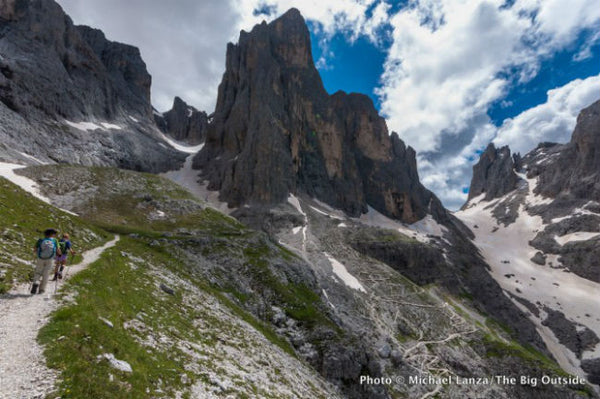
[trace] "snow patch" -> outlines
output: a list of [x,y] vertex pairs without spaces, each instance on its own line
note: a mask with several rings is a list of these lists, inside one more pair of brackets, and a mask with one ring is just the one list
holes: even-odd
[[329,305],[334,309],[335,309],[335,307],[332,302],[331,302],[327,293],[325,289],[322,289],[322,291]]
[[194,146],[185,145],[171,139],[161,132],[159,132],[159,136],[172,147],[177,150],[186,153],[191,154],[195,154],[200,151],[203,147],[204,143]]
[[425,233],[420,232],[414,225],[406,225],[398,221],[393,220],[380,213],[370,206],[368,206],[368,212],[360,216],[357,221],[369,226],[399,231],[400,233],[424,243],[428,243],[430,240]]
[[287,202],[293,206],[300,214],[306,218],[306,213],[303,211],[301,206],[297,197],[292,194],[289,194],[289,196],[287,200]]
[[101,124],[105,129],[114,130],[122,130],[122,127],[118,125],[105,122],[101,122]]
[[527,178],[526,173],[520,173],[515,170],[514,171],[515,174],[527,183],[528,187],[528,194],[526,198],[527,205],[532,206],[542,205],[552,203],[553,199],[549,197],[544,197],[540,195],[534,193],[539,178],[537,177],[531,179]]
[[79,130],[88,131],[94,131],[92,130],[102,129],[102,127],[92,122],[73,122],[65,119],[65,123]]
[[569,242],[582,241],[586,241],[596,237],[600,235],[600,233],[596,232],[576,232],[568,234],[561,236],[554,236],[555,241],[559,243],[562,246]]
[[429,214],[422,219],[408,226],[413,230],[415,230],[421,233],[436,236],[443,237],[444,233],[448,231],[446,227],[440,224]]
[[574,209],[571,213],[565,216],[561,217],[553,218],[551,221],[552,224],[561,222],[561,221],[569,219],[577,216],[588,215],[597,215],[596,213],[592,212],[585,208],[591,203],[594,203],[591,201],[586,204],[583,207]]
[[87,131],[102,130],[122,130],[122,127],[118,125],[106,122],[100,122],[100,125],[93,122],[79,121],[81,122],[73,122],[68,120],[64,120],[66,124],[79,130]]
[[133,121],[137,123],[139,123],[139,120],[134,117],[130,115],[129,114],[129,118]]
[[294,235],[298,234],[302,228],[302,226],[297,226],[293,228],[292,231]]
[[348,227],[345,223],[341,223],[336,226],[342,228]]
[[0,163],[0,175],[20,187],[24,190],[31,194],[35,197],[45,202],[50,204],[50,199],[42,195],[40,192],[36,182],[35,181],[24,176],[18,175],[14,172],[15,170],[25,168],[25,166],[16,164],[6,163]]
[[331,264],[333,269],[333,273],[347,286],[358,291],[366,293],[365,289],[359,281],[358,279],[348,272],[345,266],[327,253],[323,253],[327,258]]

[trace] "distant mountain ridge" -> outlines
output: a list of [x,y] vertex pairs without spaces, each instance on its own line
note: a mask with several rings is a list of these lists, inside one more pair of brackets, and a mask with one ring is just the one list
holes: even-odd
[[[457,216],[477,234],[474,242],[480,247],[497,280],[516,301],[528,307],[530,319],[537,324],[540,333],[555,341],[553,353],[557,359],[571,359],[560,364],[571,372],[586,372],[591,383],[600,384],[600,359],[594,351],[600,340],[600,314],[597,309],[600,278],[600,144],[600,100],[580,111],[571,139],[567,144],[542,143],[524,156],[512,155],[508,147],[497,148],[491,143],[474,167],[469,199]],[[506,254],[493,253],[491,245],[511,247]],[[548,327],[552,334],[543,331]]]
[[189,105],[179,97],[175,97],[172,108],[170,110],[163,113],[154,112],[154,120],[161,131],[178,141],[185,142],[192,145],[196,145],[204,141],[209,122],[206,112],[200,111]]

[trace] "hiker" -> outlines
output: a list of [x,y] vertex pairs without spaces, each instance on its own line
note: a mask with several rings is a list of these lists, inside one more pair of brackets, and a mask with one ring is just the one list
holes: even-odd
[[[31,294],[43,294],[45,291],[49,276],[53,266],[55,256],[61,252],[56,238],[57,232],[55,229],[47,229],[44,233],[44,238],[38,240],[34,248],[34,253],[36,257],[36,267],[34,273],[33,284],[31,290]],[[41,284],[39,281],[41,277]]]
[[70,241],[70,237],[68,233],[64,233],[58,244],[60,252],[56,257],[56,262],[55,266],[53,279],[50,281],[55,281],[63,278],[63,272],[66,265],[67,260],[69,253],[74,256],[76,252],[72,248],[72,244]]

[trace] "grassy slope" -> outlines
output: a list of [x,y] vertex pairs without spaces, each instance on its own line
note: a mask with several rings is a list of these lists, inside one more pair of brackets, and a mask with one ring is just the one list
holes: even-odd
[[[71,234],[75,250],[79,252],[98,246],[107,240],[110,235],[96,226],[77,217],[62,211],[39,200],[5,179],[0,177],[0,270],[4,271],[4,275],[0,275],[0,293],[6,292],[16,283],[27,281],[31,278],[33,270],[33,254],[32,249],[36,241],[44,230],[49,227],[55,228],[62,232],[67,232]],[[81,257],[77,257],[70,262],[78,262]]]
[[[161,246],[149,246],[153,239],[149,237],[123,237],[116,247],[103,255],[99,261],[70,280],[68,292],[76,292],[75,299],[54,313],[50,322],[40,333],[39,339],[45,345],[49,366],[62,372],[57,394],[62,398],[136,398],[149,396],[171,398],[178,392],[187,393],[194,383],[212,386],[211,373],[216,371],[224,378],[229,371],[223,365],[230,360],[208,350],[216,345],[236,345],[237,349],[249,355],[257,349],[268,350],[263,343],[253,343],[246,330],[226,317],[217,317],[214,312],[198,303],[192,304],[183,298],[198,297],[189,287],[169,285],[175,289],[175,296],[167,295],[157,287],[161,278],[156,274],[171,274],[187,282],[218,301],[230,314],[252,326],[270,342],[281,348],[281,353],[293,354],[291,347],[277,336],[269,326],[257,320],[218,291],[185,274],[186,267]],[[257,384],[236,377],[235,373],[229,376],[234,383],[221,394],[232,394],[236,397],[286,397]],[[133,373],[120,372],[111,368],[106,361],[98,361],[98,355],[111,352],[118,359],[127,361],[132,367]],[[191,342],[194,349],[200,347],[201,361],[195,360],[188,351],[182,349],[176,342]],[[281,370],[275,367],[271,373],[283,384],[294,386],[295,382],[277,375]],[[124,328],[132,320],[141,321],[145,327],[137,329]],[[315,387],[311,397],[322,397],[322,393]],[[98,317],[109,319],[115,326],[109,326]],[[192,372],[195,361],[200,372]],[[168,344],[147,345],[154,341]],[[237,364],[238,372],[243,372],[243,367]]]
[[[288,311],[308,320],[318,316],[314,304],[319,301],[318,295],[303,287],[290,286],[295,289],[288,293],[289,286],[278,282],[265,268],[262,258],[272,256],[289,258],[292,254],[280,247],[248,248],[250,238],[257,234],[233,219],[209,208],[205,208],[187,192],[170,182],[157,176],[107,168],[62,166],[47,170],[43,167],[30,168],[36,170],[32,177],[41,175],[57,183],[60,190],[61,181],[54,174],[67,176],[67,180],[77,180],[71,174],[86,174],[83,185],[90,183],[98,189],[92,199],[77,208],[86,222],[53,209],[64,217],[84,224],[103,237],[118,232],[124,237],[116,248],[109,250],[99,261],[70,280],[65,291],[76,295],[76,302],[68,302],[52,315],[50,322],[41,331],[39,339],[45,345],[49,366],[62,371],[58,394],[63,398],[93,398],[145,397],[149,388],[154,397],[173,397],[176,391],[186,392],[193,383],[208,377],[185,371],[190,357],[178,348],[149,348],[141,343],[145,337],[123,328],[123,323],[144,314],[144,322],[152,326],[153,331],[176,340],[213,345],[217,332],[222,331],[221,336],[231,334],[237,328],[222,321],[183,304],[181,295],[157,297],[156,278],[148,264],[168,270],[215,299],[238,319],[251,326],[280,350],[295,360],[295,353],[290,344],[275,333],[271,325],[256,318],[243,308],[243,298],[239,298],[230,290],[201,281],[195,273],[168,248],[179,239],[189,239],[189,234],[181,235],[181,229],[192,229],[193,234],[230,242],[246,251],[247,263],[255,267],[258,276],[268,276],[268,282],[289,304]],[[103,353],[113,353],[117,358],[128,361],[134,370],[132,374],[122,373],[110,368],[106,361],[98,361],[97,356]],[[278,397],[258,386],[239,383],[245,387],[231,388],[239,397],[258,393],[262,397]],[[200,335],[192,322],[197,319],[212,320],[211,335]],[[145,262],[132,269],[130,260],[121,253],[127,253]],[[203,366],[208,370],[220,368],[213,357]],[[41,210],[49,207],[32,197],[32,204]],[[100,320],[100,316],[111,320],[115,327],[111,328]],[[165,217],[151,218],[147,215],[164,211]],[[118,189],[111,184],[118,181],[124,185]],[[319,397],[319,389],[314,389],[313,396]],[[301,297],[295,298],[296,287]],[[288,381],[289,387],[296,384]]]

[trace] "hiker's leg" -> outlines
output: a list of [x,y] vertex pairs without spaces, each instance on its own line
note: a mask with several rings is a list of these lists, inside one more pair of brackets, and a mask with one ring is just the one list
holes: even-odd
[[41,277],[42,277],[45,263],[44,264],[44,260],[40,259],[36,259],[36,266],[34,272],[33,280],[33,284],[38,284]]
[[53,263],[52,259],[48,259],[50,260],[45,260],[45,265],[42,272],[42,280],[39,289],[39,293],[41,293],[45,292],[46,286],[49,279],[49,276],[52,269]]
[[31,294],[36,294],[38,291],[39,281],[41,277],[42,279],[44,267],[44,261],[41,259],[37,259],[36,262],[36,266],[34,272],[33,280],[31,290]]
[[57,260],[55,264],[53,274],[53,279],[52,277],[51,281],[55,281],[57,279],[58,275],[59,265],[59,261]]

